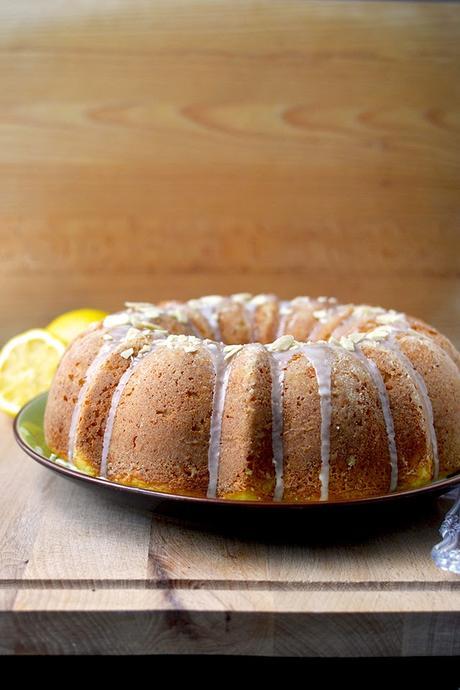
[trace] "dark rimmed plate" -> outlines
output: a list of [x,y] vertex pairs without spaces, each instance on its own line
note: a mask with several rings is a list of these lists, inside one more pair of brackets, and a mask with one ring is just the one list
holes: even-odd
[[190,511],[215,509],[236,515],[241,512],[254,516],[268,513],[278,516],[287,512],[314,514],[324,517],[326,513],[343,513],[343,509],[357,509],[391,505],[391,509],[413,498],[431,497],[448,491],[460,483],[460,473],[449,478],[433,482],[421,488],[368,498],[349,500],[321,502],[315,501],[304,503],[241,501],[201,498],[170,494],[118,484],[104,479],[87,475],[50,458],[51,452],[46,446],[43,429],[43,420],[47,394],[43,393],[27,403],[18,414],[14,423],[14,432],[16,440],[25,453],[45,467],[68,479],[72,479],[137,507],[157,510],[160,506],[168,508]]

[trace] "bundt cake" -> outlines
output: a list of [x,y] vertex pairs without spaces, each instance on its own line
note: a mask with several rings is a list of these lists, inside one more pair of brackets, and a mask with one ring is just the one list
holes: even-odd
[[126,303],[125,311],[111,315],[74,340],[63,356],[48,397],[45,415],[45,438],[52,452],[82,471],[114,482],[177,494],[235,499],[301,502],[349,499],[373,496],[416,487],[460,470],[459,406],[460,402],[459,354],[447,338],[423,322],[399,312],[364,305],[340,304],[334,299],[301,297],[285,302],[272,295],[236,294],[228,297],[210,296],[186,302]]

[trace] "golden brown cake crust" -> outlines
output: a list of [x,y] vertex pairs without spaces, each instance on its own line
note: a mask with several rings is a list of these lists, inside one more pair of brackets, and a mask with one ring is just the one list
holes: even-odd
[[439,460],[439,476],[444,477],[459,468],[460,448],[460,434],[458,430],[460,415],[460,379],[457,368],[452,360],[442,348],[434,341],[427,339],[421,340],[413,335],[403,335],[399,340],[401,349],[409,358],[415,368],[423,378],[432,407]]
[[208,444],[212,403],[212,387],[213,373],[209,356],[204,348],[192,353],[165,347],[147,356],[133,374],[124,391],[117,410],[108,459],[108,478],[119,482],[130,482],[134,479],[144,486],[168,486],[170,492],[185,493],[192,495],[205,495],[208,481]]
[[387,438],[381,406],[375,387],[369,374],[360,361],[348,352],[337,352],[332,371],[332,416],[330,434],[331,453],[330,458],[329,499],[361,497],[383,494],[389,492],[391,470]]
[[314,368],[304,356],[298,355],[291,360],[286,370],[284,396],[284,499],[290,501],[320,500],[321,487],[319,475],[321,470],[321,435],[320,430],[321,422],[320,399]]
[[364,345],[362,349],[366,356],[377,365],[386,385],[395,431],[395,436],[398,458],[398,481],[397,488],[401,490],[410,488],[424,483],[433,477],[433,459],[427,427],[428,421],[424,412],[419,392],[409,375],[406,368],[394,351],[373,345]]
[[85,380],[85,376],[89,366],[96,356],[102,344],[103,329],[98,329],[87,332],[76,338],[66,351],[60,363],[47,399],[44,422],[44,430],[47,444],[52,451],[63,458],[67,458],[70,428],[73,410],[78,398],[80,390]]
[[265,349],[259,346],[247,346],[233,359],[222,422],[222,428],[218,491],[219,496],[227,497],[242,494],[249,498],[268,499],[273,496],[275,479],[272,458],[271,429],[271,379],[268,355]]
[[75,429],[75,439],[73,461],[76,466],[94,474],[99,474],[103,449],[104,433],[112,399],[117,385],[120,379],[130,366],[130,359],[121,356],[127,349],[127,345],[133,349],[133,356],[136,356],[140,349],[150,341],[144,336],[137,336],[129,341],[116,344],[103,360],[96,375],[89,383],[84,397],[81,401],[81,407],[78,422]]

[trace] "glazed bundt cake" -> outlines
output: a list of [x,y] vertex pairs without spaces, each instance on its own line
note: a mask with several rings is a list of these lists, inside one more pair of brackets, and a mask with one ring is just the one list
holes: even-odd
[[302,297],[282,302],[276,296],[239,294],[228,297],[210,296],[186,302],[127,303],[124,311],[111,315],[76,339],[65,352],[49,393],[45,416],[45,438],[52,452],[82,471],[115,482],[171,493],[232,499],[292,501],[334,500],[373,496],[416,487],[460,470],[459,404],[460,398],[459,354],[449,340],[423,322],[399,312],[364,305],[338,304],[335,299]]

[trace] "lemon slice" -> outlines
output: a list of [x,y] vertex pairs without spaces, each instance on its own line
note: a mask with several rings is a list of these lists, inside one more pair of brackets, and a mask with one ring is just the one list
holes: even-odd
[[78,335],[89,327],[92,323],[100,321],[106,317],[107,313],[100,310],[84,308],[67,312],[57,317],[47,326],[46,330],[54,336],[58,338],[67,345]]
[[25,403],[38,394],[48,389],[60,360],[65,350],[64,344],[44,329],[32,329],[13,338],[7,342],[0,353],[0,409],[11,415],[15,415]]

